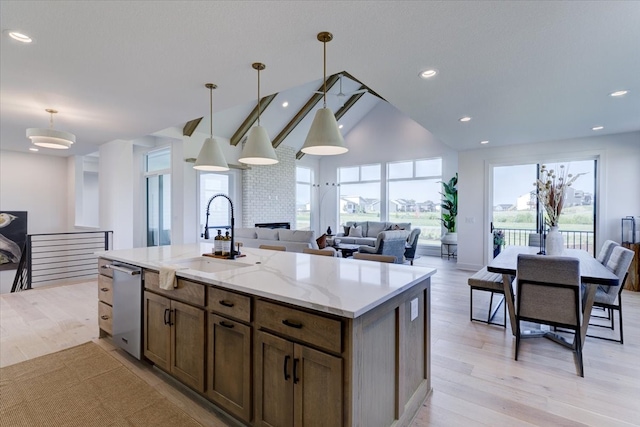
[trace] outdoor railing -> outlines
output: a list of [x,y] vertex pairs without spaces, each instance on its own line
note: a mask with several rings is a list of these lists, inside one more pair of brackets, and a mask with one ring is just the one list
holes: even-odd
[[89,278],[97,276],[97,260],[96,251],[110,249],[112,245],[113,231],[88,231],[84,232],[52,233],[32,234],[27,235],[26,243],[18,267],[11,291],[15,292],[32,288],[34,284],[38,284],[68,279],[78,279]]
[[[566,248],[582,249],[588,252],[594,253],[594,233],[591,231],[567,231],[559,230],[563,237]],[[529,229],[528,229],[495,228],[504,231],[505,241],[505,246],[528,246],[529,233],[536,233],[537,230]]]

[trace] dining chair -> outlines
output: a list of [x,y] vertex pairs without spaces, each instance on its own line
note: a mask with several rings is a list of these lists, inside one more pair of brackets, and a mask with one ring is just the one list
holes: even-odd
[[601,264],[606,265],[614,248],[615,247],[620,245],[616,242],[611,240],[606,240],[603,245],[596,258]]
[[329,248],[321,249],[303,248],[303,253],[308,254],[318,255],[325,256],[329,256],[333,257],[337,256],[337,252],[335,249],[328,247]]
[[[486,265],[485,267],[477,272],[468,279],[468,284],[470,288],[470,321],[477,321],[485,323],[498,325],[506,328],[507,315],[506,310],[507,303],[504,300],[504,287],[502,274],[488,272]],[[486,320],[479,318],[474,318],[473,315],[474,310],[473,305],[473,290],[490,292],[490,303]],[[501,304],[503,305],[503,323],[495,322],[493,320]],[[494,294],[501,295],[494,309]]]
[[528,236],[528,246],[536,247],[540,247],[541,245],[541,235],[538,233],[530,233]]
[[622,306],[621,296],[628,273],[630,267],[634,256],[634,252],[619,245],[614,245],[607,262],[605,266],[619,278],[619,284],[616,286],[598,286],[594,299],[593,307],[603,308],[608,311],[608,315],[607,319],[610,319],[610,325],[603,325],[592,323],[588,326],[603,327],[614,330],[614,321],[613,310],[617,310],[619,315],[620,340],[601,336],[586,334],[589,337],[617,342],[623,345],[623,329]]
[[389,263],[396,263],[396,257],[391,255],[372,254],[356,252],[352,255],[354,259],[366,260],[382,262]]
[[260,245],[259,248],[261,249],[265,249],[277,251],[286,251],[286,247],[285,246],[269,245]]
[[582,355],[582,346],[580,330],[581,326],[581,291],[580,266],[578,258],[519,254],[517,262],[516,344],[515,353],[515,361],[518,357],[521,335],[521,321],[529,321],[568,329],[574,332],[572,347],[577,357],[578,363],[578,373],[582,378],[584,374]]

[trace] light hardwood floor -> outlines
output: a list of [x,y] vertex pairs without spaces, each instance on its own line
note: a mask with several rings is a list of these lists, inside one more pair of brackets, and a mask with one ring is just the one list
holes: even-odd
[[[438,272],[432,279],[432,391],[413,422],[413,426],[585,426],[625,426],[640,425],[640,411],[638,407],[640,392],[640,293],[623,292],[625,345],[587,337],[584,349],[585,378],[577,376],[572,352],[546,339],[527,339],[522,341],[519,360],[514,362],[514,340],[510,329],[469,321],[469,290],[466,279],[474,272],[456,270],[455,262],[432,257],[421,257],[414,264],[438,268]],[[116,349],[106,340],[97,339],[97,286],[94,281],[0,296],[0,366],[5,366],[92,340],[100,344],[163,394],[206,426],[224,426],[232,423],[191,391],[160,372]],[[488,307],[488,297],[474,292],[474,305],[479,311]]]

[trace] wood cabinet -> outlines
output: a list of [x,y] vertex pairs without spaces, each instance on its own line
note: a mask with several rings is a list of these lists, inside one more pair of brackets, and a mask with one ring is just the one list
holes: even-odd
[[342,408],[343,404],[342,388],[343,380],[342,358],[337,357],[259,330],[256,334],[256,362],[254,379],[256,390],[256,426],[303,426],[308,427],[319,426],[343,426]]
[[111,261],[101,258],[98,260],[98,313],[99,337],[112,336],[113,332],[112,324],[113,302],[113,286],[112,271],[105,267]]
[[209,313],[209,321],[207,367],[207,396],[222,408],[247,422],[251,420],[252,407],[251,402],[252,383],[251,366],[252,354],[251,327],[234,320],[215,314]]
[[205,338],[205,313],[204,309],[191,306],[145,290],[144,295],[144,356],[158,366],[197,391],[204,392]]

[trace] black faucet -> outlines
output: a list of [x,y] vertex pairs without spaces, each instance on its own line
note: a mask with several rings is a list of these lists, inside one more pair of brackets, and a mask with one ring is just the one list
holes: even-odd
[[234,250],[234,222],[235,224],[234,216],[234,212],[233,203],[229,197],[224,194],[220,193],[212,196],[207,203],[205,228],[203,236],[205,240],[209,240],[209,230],[208,221],[210,213],[210,206],[213,200],[218,197],[222,197],[227,199],[230,205],[231,219],[231,245],[229,254],[228,259],[235,259],[236,253]]

